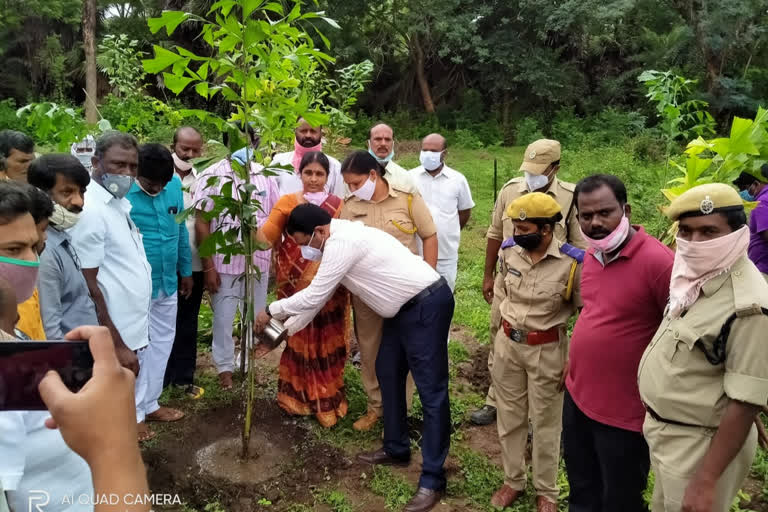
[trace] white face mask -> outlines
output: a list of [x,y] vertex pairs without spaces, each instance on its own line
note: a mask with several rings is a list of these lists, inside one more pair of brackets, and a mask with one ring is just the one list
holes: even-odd
[[374,193],[375,189],[375,180],[368,178],[364,184],[352,193],[352,194],[365,201],[370,201]]
[[525,179],[529,189],[529,191],[533,191],[541,189],[547,186],[549,182],[549,178],[544,175],[534,175],[526,171],[525,174]]
[[146,194],[151,197],[155,197],[159,196],[163,189],[155,193],[151,193],[146,190],[142,185],[140,180],[137,179],[135,182],[140,189]]
[[314,231],[309,242],[305,245],[301,245],[300,249],[302,256],[305,260],[312,261],[321,261],[323,252],[319,249],[310,246],[314,236]]
[[49,218],[49,220],[57,230],[65,230],[74,226],[78,221],[81,214],[71,212],[59,204],[54,202],[54,209],[52,214]]
[[442,156],[442,152],[426,151],[420,151],[420,162],[426,171],[433,171],[439,168],[442,164],[441,158]]

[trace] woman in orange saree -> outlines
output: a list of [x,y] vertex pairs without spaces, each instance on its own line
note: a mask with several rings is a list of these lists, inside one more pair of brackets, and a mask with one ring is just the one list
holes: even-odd
[[[278,405],[289,414],[315,416],[322,426],[330,427],[347,414],[348,403],[345,396],[343,374],[351,330],[351,305],[349,292],[340,286],[309,325],[289,338],[279,364]],[[282,236],[289,215],[297,205],[310,202],[324,208],[334,218],[338,218],[344,200],[325,191],[329,170],[329,161],[322,152],[309,152],[303,158],[298,168],[304,189],[299,192],[282,196],[274,206],[267,221],[258,231],[257,238],[276,247],[276,269],[277,295],[279,299],[291,296],[309,285],[320,263],[303,258],[301,249],[290,236]]]

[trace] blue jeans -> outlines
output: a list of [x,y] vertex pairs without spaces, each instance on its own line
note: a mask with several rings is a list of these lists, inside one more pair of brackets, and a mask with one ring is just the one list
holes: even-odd
[[450,438],[450,413],[448,387],[448,355],[446,342],[454,309],[454,299],[450,287],[445,283],[420,301],[411,305],[406,304],[393,318],[384,320],[382,339],[376,362],[376,370],[382,394],[384,427],[384,449],[389,456],[404,460],[410,459],[410,442],[408,434],[405,390],[406,376],[411,371],[422,403],[424,419],[422,434],[422,446],[423,466],[419,486],[436,490],[444,490],[446,482],[443,466],[449,450]]

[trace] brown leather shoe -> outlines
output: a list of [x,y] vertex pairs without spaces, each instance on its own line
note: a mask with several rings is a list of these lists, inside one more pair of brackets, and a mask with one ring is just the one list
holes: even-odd
[[358,431],[362,431],[363,432],[371,430],[379,421],[379,415],[374,411],[369,410],[365,415],[360,418],[353,424],[353,428]]
[[542,496],[537,496],[537,512],[558,512],[558,508],[556,502],[549,501],[549,500]]
[[388,465],[405,467],[410,464],[410,459],[398,459],[387,454],[383,448],[372,452],[362,453],[357,456],[358,460],[366,464],[379,465]]
[[430,510],[439,503],[445,491],[439,491],[431,489],[420,487],[417,492],[405,507],[402,512],[426,512]]
[[516,490],[505,484],[492,496],[490,504],[493,506],[502,509],[508,507],[520,497],[524,493],[520,490]]

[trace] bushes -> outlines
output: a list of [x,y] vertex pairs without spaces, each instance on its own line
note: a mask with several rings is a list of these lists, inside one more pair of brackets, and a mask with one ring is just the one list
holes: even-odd
[[19,117],[16,114],[18,107],[13,99],[6,99],[0,102],[0,130],[7,129],[21,131],[25,131],[25,122]]

